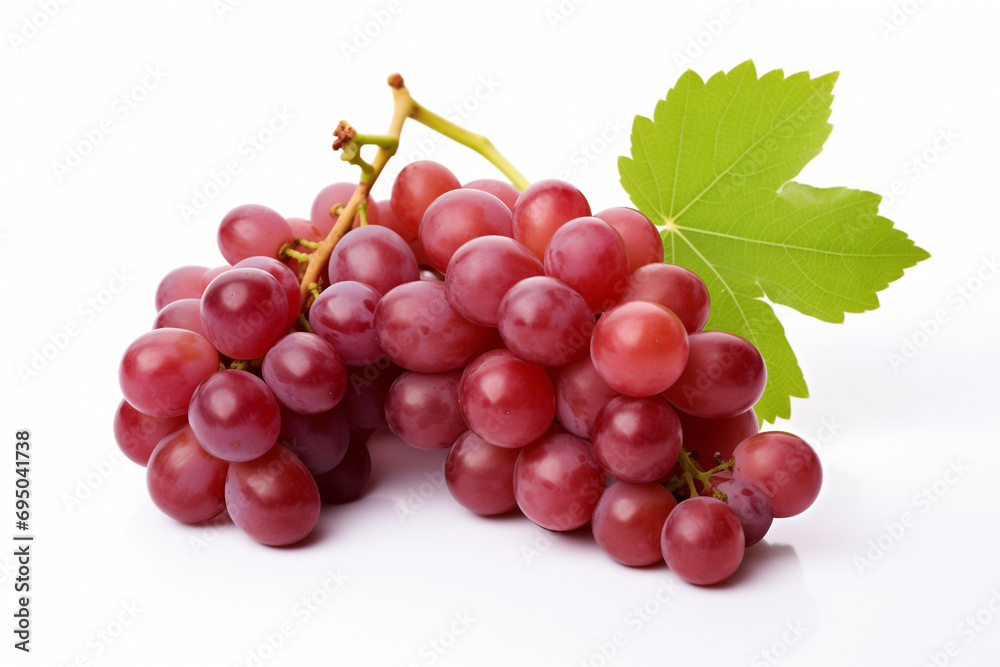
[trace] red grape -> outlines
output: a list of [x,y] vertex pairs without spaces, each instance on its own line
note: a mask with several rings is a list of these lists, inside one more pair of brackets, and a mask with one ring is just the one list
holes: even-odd
[[162,328],[145,333],[129,345],[122,358],[119,368],[119,384],[126,401],[138,410],[153,417],[164,418],[180,416],[186,413],[192,395],[200,382],[218,369],[220,360],[217,352],[205,338],[195,333],[182,329]]
[[587,355],[594,324],[593,315],[584,298],[570,287],[556,279],[546,276],[525,278],[513,286],[503,298],[497,311],[499,332],[505,345],[518,356],[528,362],[544,366],[559,366],[573,362]]
[[515,203],[521,192],[509,182],[492,179],[486,179],[473,180],[461,186],[462,188],[480,190],[499,198],[511,211]]
[[445,466],[445,479],[452,496],[464,507],[477,514],[485,516],[500,514],[516,509],[517,505],[513,489],[514,468],[519,456],[520,450],[493,445],[471,431],[467,431],[458,437],[448,455]]
[[309,308],[308,320],[313,332],[331,345],[347,365],[362,366],[378,361],[384,354],[376,338],[374,328],[374,311],[381,296],[375,288],[357,281],[341,281],[322,291]]
[[187,415],[164,418],[155,417],[138,411],[123,399],[116,410],[113,422],[113,431],[116,442],[126,457],[142,466],[146,466],[153,449],[166,436],[187,424]]
[[681,449],[682,435],[680,422],[676,414],[666,401],[658,397],[637,398],[626,396],[619,396],[609,400],[597,415],[592,431],[594,453],[602,466],[609,474],[624,481],[635,483],[654,482],[667,473],[675,464]]
[[460,401],[463,417],[471,430],[492,444],[512,448],[523,447],[544,434],[551,424],[555,413],[555,399],[551,380],[543,368],[521,360],[509,351],[500,349],[487,352],[479,356],[465,369],[460,386]]
[[158,285],[155,295],[155,307],[158,313],[168,304],[181,299],[197,299],[201,297],[208,282],[205,278],[205,273],[209,270],[207,267],[190,265],[179,267],[167,273]]
[[598,463],[588,442],[571,434],[553,432],[521,449],[514,471],[514,492],[518,506],[530,520],[548,530],[567,531],[583,526],[589,521],[606,485],[605,473]]
[[556,397],[556,415],[560,423],[570,432],[580,437],[589,438],[598,413],[609,400],[620,394],[609,387],[594,368],[591,358],[588,355],[578,361],[551,371]]
[[312,476],[302,462],[280,444],[275,444],[265,455],[251,461],[231,463],[225,483],[225,506],[235,524],[257,541],[267,545],[278,546],[292,544],[306,537],[318,522],[321,502],[318,488]]
[[630,566],[645,566],[663,561],[660,539],[665,520],[677,504],[672,494],[663,486],[654,482],[635,484],[617,480],[605,490],[595,508],[592,517],[592,530],[597,543],[605,553],[618,562]]
[[629,262],[627,252],[621,237],[613,227],[599,218],[584,217],[571,220],[557,229],[551,237],[544,254],[545,274],[561,281],[582,295],[593,313],[603,312],[615,304],[624,292],[629,280]]
[[366,437],[361,432],[351,429],[348,447],[341,461],[332,469],[314,477],[322,502],[337,504],[350,502],[360,497],[368,483],[371,473],[371,457],[366,442]]
[[226,477],[229,463],[207,453],[197,440],[190,426],[186,425],[161,439],[150,456],[146,471],[147,488],[151,499],[161,511],[176,520],[186,523],[195,523],[211,519],[226,509],[225,498]]
[[175,328],[184,329],[204,336],[204,331],[201,324],[200,310],[201,306],[200,298],[183,298],[169,303],[158,312],[153,323],[152,329],[169,328]]
[[430,266],[444,273],[452,256],[465,243],[475,238],[496,235],[509,237],[511,233],[511,214],[506,205],[494,196],[478,190],[458,189],[441,194],[427,209],[419,226],[418,236]]
[[622,238],[628,253],[629,263],[629,274],[644,265],[663,262],[664,254],[662,242],[659,232],[653,223],[642,213],[634,209],[626,207],[613,207],[593,215],[603,220],[617,230]]
[[263,379],[281,404],[300,414],[316,414],[327,411],[336,405],[345,394],[347,381],[346,367],[334,349],[325,341],[315,334],[303,332],[293,332],[283,338],[265,355],[262,367]]
[[461,370],[439,373],[421,373],[410,371],[404,372],[393,383],[386,397],[385,412],[387,426],[405,443],[420,449],[442,449],[451,446],[458,437],[467,430],[459,403],[459,387],[462,375]]
[[596,324],[591,341],[591,356],[596,370],[610,387],[622,394],[639,397],[655,395],[670,387],[683,372],[688,356],[687,334],[681,321],[669,310],[659,305],[646,302],[631,302],[616,307],[603,315]]
[[491,340],[490,330],[466,320],[447,300],[445,284],[435,281],[417,281],[398,286],[382,297],[375,309],[374,326],[378,342],[387,355],[397,364],[409,370],[424,372],[440,372],[461,368]]
[[536,182],[525,189],[518,198],[512,211],[512,226],[513,238],[519,241],[531,250],[539,260],[543,260],[546,247],[557,229],[571,219],[591,215],[591,209],[584,195],[574,185],[558,180],[550,179]]
[[418,233],[419,226],[426,210],[437,198],[446,192],[460,188],[461,184],[452,172],[444,166],[436,162],[424,160],[410,163],[401,170],[393,183],[391,197],[391,206],[399,222],[414,235]]
[[500,302],[509,289],[522,279],[544,275],[543,265],[526,247],[511,238],[499,236],[485,236],[468,241],[456,251],[448,265],[445,274],[448,301],[465,317],[475,323],[488,326],[497,326]]
[[741,523],[735,513],[725,502],[711,497],[698,496],[680,502],[670,513],[663,527],[661,538],[661,549],[668,567],[684,580],[696,585],[709,585],[722,581],[735,572],[742,560],[745,548],[745,539]]
[[334,248],[329,261],[328,276],[331,285],[341,281],[352,280],[368,284],[382,295],[399,285],[417,280],[419,276],[417,261],[411,249],[399,235],[385,227],[368,225],[352,231],[343,237]]
[[619,302],[646,301],[657,303],[671,310],[683,322],[688,334],[700,331],[708,319],[710,312],[710,297],[707,287],[700,277],[682,266],[657,262],[640,267],[631,274],[626,289]]
[[201,301],[201,313],[202,327],[208,339],[220,352],[234,359],[249,360],[263,356],[278,340],[286,330],[285,324],[288,312],[288,300],[280,283],[267,272],[254,268],[238,269],[234,268],[219,275],[207,287]]
[[227,213],[220,224],[217,237],[219,250],[228,263],[232,265],[251,256],[264,256],[277,259],[279,250],[283,244],[294,242],[294,235],[286,219],[272,209],[258,205],[242,205]]
[[818,496],[822,482],[822,468],[818,457],[810,445],[796,435],[779,431],[769,431],[752,435],[741,443],[734,452],[735,463],[734,476],[742,478],[760,489],[769,498],[774,518],[783,518],[797,515],[809,507]]
[[760,352],[748,341],[734,334],[717,331],[692,333],[688,338],[689,353],[686,366],[676,381],[663,393],[664,397],[684,412],[703,418],[722,419],[734,417],[749,410],[761,396],[766,384],[766,368]]
[[204,379],[192,396],[189,408],[188,419],[195,436],[208,453],[227,461],[243,461],[255,458],[266,452],[277,440],[281,424],[278,404],[274,396],[263,381],[249,372],[238,370],[225,370],[213,374]]

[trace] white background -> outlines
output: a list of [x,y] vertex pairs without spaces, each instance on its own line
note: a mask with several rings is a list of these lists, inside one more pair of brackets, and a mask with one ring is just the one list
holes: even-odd
[[[70,2],[7,0],[0,13],[0,256],[3,346],[0,468],[0,663],[7,665],[653,665],[985,665],[1000,651],[1000,513],[996,501],[997,253],[996,3],[909,0],[641,2],[600,0],[482,3],[411,0],[340,2]],[[392,110],[386,75],[399,70],[418,101],[487,136],[532,180],[561,175],[584,189],[595,210],[628,203],[617,179],[616,157],[628,153],[631,118],[649,114],[688,64],[705,77],[751,58],[762,72],[839,72],[827,146],[797,179],[808,184],[901,192],[881,210],[933,255],[880,295],[882,307],[834,326],[780,311],[812,392],[779,427],[799,433],[819,449],[827,478],[819,501],[803,515],[778,522],[728,585],[706,589],[683,585],[665,566],[629,570],[612,562],[584,536],[555,537],[523,519],[484,520],[471,515],[430,482],[443,459],[384,437],[373,443],[376,473],[363,501],[324,512],[314,538],[298,549],[260,547],[233,527],[185,527],[158,513],[146,496],[142,469],[117,457],[110,423],[120,396],[115,373],[124,347],[152,324],[154,290],[163,273],[182,264],[218,265],[215,226],[226,211],[241,203],[263,203],[289,216],[307,216],[314,193],[331,182],[355,177],[329,148],[331,130],[343,117],[365,132],[384,132]],[[13,433],[32,430],[32,653],[13,650]],[[485,160],[408,124],[394,172],[410,157],[431,157],[451,165],[462,180],[497,176]],[[188,220],[181,212],[230,160],[240,171]],[[67,174],[54,167],[106,121],[99,141]],[[43,349],[49,356],[30,377],[22,372]],[[259,150],[246,143],[252,134],[268,140]]]

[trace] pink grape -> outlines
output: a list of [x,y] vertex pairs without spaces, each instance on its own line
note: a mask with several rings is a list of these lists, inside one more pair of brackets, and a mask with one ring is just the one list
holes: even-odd
[[296,456],[314,476],[325,473],[337,466],[346,454],[349,445],[350,431],[347,418],[341,405],[336,406],[319,414],[303,415],[284,407],[280,408],[281,420],[279,442]]
[[544,266],[546,275],[558,279],[583,296],[592,312],[596,314],[607,310],[617,302],[624,292],[629,280],[629,260],[624,243],[620,235],[611,225],[596,217],[582,217],[568,221],[554,232],[544,252]]
[[263,356],[278,340],[286,330],[285,324],[288,312],[288,300],[280,283],[266,271],[253,268],[238,269],[234,268],[219,275],[207,287],[201,301],[201,313],[202,327],[208,339],[221,353],[234,359],[249,360]]
[[742,526],[737,516],[727,504],[715,498],[699,496],[681,502],[669,513],[661,534],[661,549],[668,567],[684,580],[695,585],[709,585],[723,581],[735,572],[742,560],[745,548],[745,539]]
[[401,237],[387,228],[374,225],[368,225],[348,233],[335,246],[329,261],[328,274],[331,285],[341,281],[352,280],[369,285],[383,295],[395,287],[418,279],[419,271],[416,259],[412,251]]
[[783,431],[768,431],[752,435],[737,446],[734,452],[735,464],[733,471],[734,477],[740,477],[761,490],[769,499],[774,518],[782,518],[794,516],[806,510],[817,499],[822,483],[822,468],[819,458],[811,446],[798,436]]
[[[319,242],[326,236],[309,220],[292,217],[287,219],[295,238],[313,242]],[[303,246],[297,246],[295,249],[301,252],[304,252],[310,249]]]
[[574,186],[564,181],[549,179],[535,182],[526,188],[519,197],[512,211],[512,227],[513,237],[531,250],[539,260],[543,260],[546,247],[557,229],[570,220],[591,215],[591,210],[589,204],[583,194]]
[[663,394],[671,403],[683,411],[702,418],[723,419],[737,416],[752,408],[764,391],[767,375],[764,360],[756,347],[744,338],[727,332],[707,331],[690,334],[688,338],[689,354],[686,366],[678,378]]
[[332,469],[314,477],[322,502],[334,504],[346,503],[356,500],[363,494],[371,475],[371,457],[366,442],[366,437],[361,432],[351,429],[348,447],[341,461]]
[[405,370],[384,357],[377,362],[361,367],[348,367],[348,377],[346,390],[341,404],[347,416],[350,426],[355,429],[366,430],[374,429],[385,424],[384,411],[386,397],[393,382]]
[[522,449],[514,469],[514,493],[519,507],[529,519],[546,529],[558,531],[567,531],[583,526],[589,521],[606,485],[605,473],[598,463],[588,442],[571,434],[555,432],[547,435]]
[[500,199],[511,211],[521,193],[518,189],[509,182],[486,178],[471,181],[462,185],[462,188],[479,190],[490,194]]
[[119,404],[113,420],[113,433],[120,450],[130,460],[145,467],[154,448],[166,436],[187,424],[187,415],[164,418],[155,417],[140,412],[123,399]]
[[500,236],[483,236],[468,241],[454,253],[445,273],[445,282],[448,300],[464,317],[477,324],[497,327],[500,302],[509,289],[522,279],[544,275],[543,264],[524,246],[511,238]]
[[769,500],[764,492],[754,485],[739,477],[718,480],[713,476],[713,487],[727,496],[727,503],[737,516],[743,528],[745,539],[745,546],[749,547],[758,542],[765,536],[773,521],[773,514]]
[[202,277],[205,286],[211,283],[211,281],[226,271],[230,270],[233,266],[227,264],[214,267],[206,270]]
[[146,470],[147,489],[154,504],[165,514],[176,520],[186,523],[196,523],[213,518],[225,510],[225,482],[229,463],[207,453],[197,440],[190,426],[186,425],[161,439],[151,454]]
[[503,298],[497,312],[499,332],[505,345],[518,356],[528,362],[543,366],[559,366],[573,362],[587,355],[594,326],[594,320],[589,306],[582,296],[566,284],[547,276],[525,278],[513,286]]
[[279,402],[290,409],[301,414],[317,414],[333,408],[345,394],[347,382],[346,366],[329,343],[314,334],[303,332],[293,332],[282,338],[265,354],[262,368],[263,378]]
[[219,250],[228,263],[232,265],[248,257],[259,255],[277,259],[281,245],[294,242],[294,235],[286,219],[272,209],[258,205],[242,205],[227,213],[220,224],[217,237]]
[[629,273],[633,273],[637,269],[642,266],[654,263],[663,263],[664,253],[662,240],[656,227],[645,215],[634,209],[626,207],[614,207],[594,214],[594,216],[603,220],[617,230],[622,238],[626,247],[629,260]]
[[188,413],[189,423],[197,439],[207,452],[218,458],[228,461],[244,461],[256,458],[269,450],[277,440],[281,424],[278,404],[274,396],[263,381],[249,372],[238,370],[223,370],[206,377],[192,395]]
[[655,395],[670,387],[682,373],[688,358],[688,340],[683,324],[671,311],[659,305],[646,302],[631,302],[616,307],[604,314],[597,322],[591,340],[590,352],[596,370],[610,387],[622,394],[639,397]]
[[201,306],[200,298],[183,298],[169,303],[158,312],[153,324],[152,329],[169,328],[175,328],[184,329],[204,336],[204,331],[201,324],[200,310]]
[[550,378],[542,367],[525,362],[507,350],[492,350],[481,355],[468,365],[463,374],[460,386],[460,403],[463,416],[470,429],[482,438],[495,445],[513,448],[523,447],[544,434],[552,423],[555,412],[554,392]]
[[707,287],[700,277],[687,269],[678,265],[659,263],[651,263],[636,269],[631,275],[619,303],[634,301],[647,301],[659,304],[671,310],[684,324],[686,331],[690,334],[701,330],[708,319],[710,312],[710,297]]
[[441,194],[427,209],[419,226],[418,236],[431,266],[441,272],[445,272],[452,257],[463,244],[475,238],[494,235],[511,237],[511,212],[504,203],[492,195],[478,190],[461,188]]
[[256,256],[239,261],[233,268],[237,269],[244,268],[253,268],[262,270],[268,273],[278,281],[282,288],[288,301],[287,316],[285,323],[285,330],[291,329],[296,322],[301,306],[300,282],[296,274],[287,265],[268,257]]
[[716,466],[716,457],[722,462],[732,459],[735,448],[746,438],[758,432],[758,421],[753,409],[734,417],[723,419],[706,419],[687,414],[680,410],[675,410],[681,422],[684,449],[690,452],[695,460],[702,469],[707,470]]
[[405,166],[399,173],[393,183],[390,201],[392,209],[402,225],[416,235],[425,212],[430,205],[441,195],[452,190],[458,189],[461,185],[457,178],[447,167],[436,162],[425,160],[413,162]]
[[126,401],[141,412],[157,418],[177,417],[186,413],[192,395],[200,382],[218,369],[220,360],[217,351],[204,337],[186,330],[170,328],[162,328],[145,333],[128,346],[122,358],[119,368],[119,384]]
[[404,225],[392,209],[391,204],[389,200],[384,200],[376,203],[375,207],[378,211],[378,224],[391,230],[397,233],[408,245],[417,239],[417,231]]
[[378,361],[384,354],[378,343],[374,329],[374,311],[381,296],[375,288],[357,281],[340,281],[322,291],[309,308],[308,320],[313,332],[331,345],[348,366],[363,366]]
[[592,514],[592,531],[599,547],[617,562],[630,566],[645,566],[663,561],[660,539],[665,520],[677,504],[672,494],[663,486],[654,482],[635,484],[617,480],[606,488]]
[[[321,238],[325,237],[335,225],[338,216],[334,216],[331,212],[331,207],[336,204],[347,205],[358,186],[357,183],[338,182],[325,187],[318,193],[313,202],[310,215],[310,222],[321,234]],[[377,204],[374,199],[369,196],[367,204],[366,215],[368,224],[379,224],[379,213]],[[360,216],[356,214],[353,222],[356,224],[360,222]]]
[[451,494],[462,506],[479,515],[488,516],[505,513],[518,508],[513,489],[514,468],[521,450],[494,445],[468,430],[456,439],[448,455],[445,465],[445,480]]
[[593,365],[591,358],[588,354],[582,359],[551,371],[556,396],[556,416],[561,424],[570,432],[582,438],[590,438],[593,426],[598,414],[607,402],[620,394],[609,387],[599,375]]
[[637,398],[626,396],[619,396],[609,400],[598,414],[592,430],[593,448],[598,461],[609,474],[623,481],[635,483],[654,482],[670,471],[676,462],[682,446],[682,434],[680,420],[667,402],[658,397]]
[[201,297],[208,282],[204,277],[209,268],[202,266],[189,265],[179,267],[167,273],[158,285],[155,295],[155,307],[158,313],[168,304],[181,299],[197,299]]
[[459,387],[462,375],[461,369],[449,372],[433,373],[404,372],[393,383],[386,397],[385,409],[386,421],[390,429],[405,443],[418,449],[442,449],[451,446],[459,435],[467,430],[459,402]]
[[321,502],[318,487],[305,465],[290,452],[279,444],[275,444],[266,454],[251,461],[231,463],[225,483],[225,506],[234,523],[255,540],[267,545],[279,546],[292,544],[301,540],[311,532],[318,521]]
[[379,344],[392,361],[409,370],[432,373],[460,369],[492,339],[490,330],[466,320],[447,300],[445,284],[435,281],[417,281],[398,286],[383,296],[375,308],[374,325]]

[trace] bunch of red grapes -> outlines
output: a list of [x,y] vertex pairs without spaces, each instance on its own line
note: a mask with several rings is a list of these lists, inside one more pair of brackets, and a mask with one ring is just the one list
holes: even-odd
[[521,192],[501,181],[482,180],[464,184],[438,162],[408,164],[397,176],[389,201],[368,200],[365,214],[336,245],[318,284],[303,304],[299,284],[310,250],[329,233],[356,186],[337,183],[318,193],[309,219],[286,218],[265,206],[243,205],[224,216],[217,241],[227,265],[217,268],[185,266],[168,273],[157,289],[154,327],[127,347],[118,372],[124,398],[115,417],[116,440],[128,458],[146,467],[148,492],[158,508],[178,521],[197,524],[227,512],[235,524],[262,544],[283,545],[299,542],[316,526],[322,503],[350,502],[363,494],[372,468],[366,439],[383,424],[410,447],[450,450],[445,467],[446,484],[459,504],[481,516],[519,511],[546,530],[567,531],[590,525],[598,545],[615,561],[636,567],[664,561],[685,581],[708,585],[729,577],[776,517],[791,517],[812,505],[823,480],[819,459],[806,441],[785,432],[760,432],[752,409],[767,383],[764,360],[751,342],[728,332],[703,331],[711,306],[704,281],[683,267],[663,263],[662,239],[652,222],[633,208],[613,208],[594,214],[581,191],[557,179],[537,182]]

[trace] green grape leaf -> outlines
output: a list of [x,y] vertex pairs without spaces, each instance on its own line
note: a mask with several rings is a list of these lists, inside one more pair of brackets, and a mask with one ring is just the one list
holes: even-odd
[[876,293],[929,255],[878,213],[879,194],[845,188],[816,188],[791,181],[821,149],[832,128],[828,121],[836,72],[812,80],[806,72],[786,77],[779,69],[759,77],[749,60],[726,73],[718,73],[705,82],[694,71],[686,71],[655,109],[652,120],[637,115],[631,133],[631,157],[619,158],[620,181],[636,207],[661,228],[665,262],[682,265],[700,275],[710,290],[712,311],[705,329],[730,331],[750,340],[761,351],[767,366],[768,384],[754,411],[763,422],[790,416],[790,398],[809,395],[800,367],[768,299],[825,321],[842,322],[845,314],[875,309],[879,304]]

